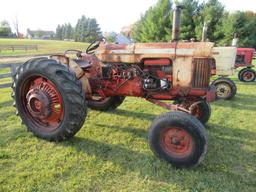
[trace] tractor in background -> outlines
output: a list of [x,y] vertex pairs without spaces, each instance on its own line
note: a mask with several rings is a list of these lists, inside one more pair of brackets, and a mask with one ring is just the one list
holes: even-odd
[[[215,87],[217,92],[217,99],[231,100],[236,94],[237,92],[237,88],[235,83],[229,78],[227,77],[234,75],[235,73],[235,65],[236,53],[237,49],[232,42],[232,47],[226,47],[228,46],[223,47],[219,47],[219,52],[223,53],[220,55],[216,55],[214,62],[212,64],[211,74],[214,78],[214,76],[218,76],[218,78],[213,81],[211,85]],[[209,21],[204,23],[204,25],[202,33],[202,42],[206,42],[207,41],[207,37]],[[237,43],[237,40],[233,42]]]
[[256,71],[252,68],[254,67],[252,63],[253,59],[255,59],[256,57],[255,49],[251,48],[238,48],[237,51],[236,61],[235,66],[236,68],[240,68],[243,67],[243,69],[239,71],[238,76],[239,80],[243,82],[251,82],[255,81],[256,77]]

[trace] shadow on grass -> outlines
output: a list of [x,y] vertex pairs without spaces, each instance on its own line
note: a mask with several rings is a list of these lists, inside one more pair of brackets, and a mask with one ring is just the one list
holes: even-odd
[[122,131],[128,133],[130,133],[136,137],[147,138],[147,131],[143,129],[141,129],[130,127],[122,127],[114,125],[98,124],[96,124],[96,126],[101,127],[112,129],[115,131]]
[[224,101],[226,100],[214,102],[214,105],[223,107],[227,107],[232,108],[238,110],[247,110],[256,111],[256,99],[253,95],[243,94],[240,93],[236,95],[235,98],[229,101]]
[[[147,177],[153,180],[170,183],[171,182],[178,183],[179,185],[183,185],[182,180],[180,183],[179,180],[180,174],[185,177],[191,178],[191,174],[196,174],[199,176],[193,177],[193,183],[201,179],[199,175],[216,173],[227,179],[231,177],[234,179],[241,180],[241,182],[245,182],[249,185],[253,185],[253,173],[249,172],[246,168],[248,164],[250,165],[255,163],[255,155],[244,149],[242,145],[251,145],[256,137],[256,133],[251,131],[235,129],[231,130],[222,126],[211,124],[209,126],[214,127],[214,131],[210,131],[210,136],[214,139],[210,140],[210,146],[208,149],[208,156],[204,162],[205,164],[191,170],[184,170],[183,173],[164,162],[160,161],[151,153],[143,153],[129,149],[122,145],[115,145],[104,142],[92,140],[88,138],[76,137],[69,141],[61,144],[61,145],[71,147],[79,152],[83,152],[89,155],[98,157],[102,161],[110,161],[119,166],[126,172],[138,172],[141,178]],[[147,131],[130,127],[114,126],[110,126],[102,124],[98,124],[96,125],[115,130],[121,130],[130,133],[135,137],[142,138],[147,142]],[[217,178],[214,182],[219,182]],[[224,170],[223,167],[227,167]]]
[[3,120],[7,120],[5,119],[11,116],[15,116],[15,114],[16,116],[15,111],[6,111],[8,112],[4,111],[0,111],[0,118]]
[[8,107],[13,105],[13,100],[7,100],[9,101],[0,102],[0,108],[4,107]]
[[128,117],[138,118],[141,119],[149,120],[151,121],[155,119],[158,116],[153,114],[141,112],[129,111],[121,109],[118,109],[114,111],[111,111],[112,114]]

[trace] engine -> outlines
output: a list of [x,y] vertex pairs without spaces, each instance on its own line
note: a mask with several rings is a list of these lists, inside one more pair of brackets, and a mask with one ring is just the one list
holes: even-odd
[[[113,91],[120,92],[124,92],[128,93],[132,95],[136,93],[138,94],[138,90],[140,90],[140,94],[144,94],[148,92],[166,92],[172,87],[171,83],[172,79],[172,67],[168,59],[168,63],[162,61],[166,61],[162,59],[160,64],[158,60],[150,60],[150,62],[146,61],[142,64],[138,65],[133,64],[117,63],[105,64],[102,67],[102,78],[105,83],[105,87]],[[125,89],[125,91],[121,90]]]
[[144,90],[155,91],[167,91],[171,88],[172,74],[172,68],[170,60],[166,59],[149,59],[144,61],[144,76],[146,76],[146,78],[144,78],[143,84],[143,88]]

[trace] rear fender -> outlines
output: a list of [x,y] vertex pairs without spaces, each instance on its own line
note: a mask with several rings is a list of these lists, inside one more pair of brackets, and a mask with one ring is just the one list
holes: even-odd
[[54,55],[50,56],[50,58],[55,60],[62,64],[64,64],[68,66],[76,75],[77,79],[79,79],[82,84],[82,87],[86,95],[86,98],[90,98],[92,97],[92,93],[90,84],[88,79],[85,75],[85,73],[81,67],[73,60],[68,57],[67,57],[64,55]]

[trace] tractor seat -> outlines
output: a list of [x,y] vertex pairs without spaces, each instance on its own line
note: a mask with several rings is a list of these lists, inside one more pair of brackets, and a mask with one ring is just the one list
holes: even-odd
[[83,69],[88,69],[93,65],[89,62],[84,60],[77,59],[73,60]]

